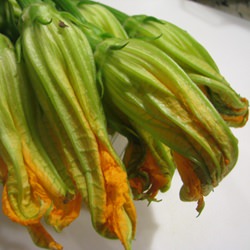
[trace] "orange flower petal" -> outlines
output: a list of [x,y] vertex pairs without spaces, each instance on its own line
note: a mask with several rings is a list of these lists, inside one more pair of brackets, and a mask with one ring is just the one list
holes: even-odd
[[106,192],[107,196],[107,203],[105,210],[104,215],[106,219],[106,225],[110,231],[114,232],[122,242],[126,249],[130,249],[129,244],[130,239],[128,239],[130,236],[131,227],[130,223],[132,223],[132,236],[134,236],[135,231],[136,217],[136,213],[131,195],[126,173],[106,149],[102,146],[100,146],[100,151],[101,165],[105,181]]
[[34,218],[27,218],[22,215],[17,208],[13,207],[13,204],[10,202],[7,187],[7,185],[4,185],[3,193],[2,198],[2,205],[4,214],[10,218],[13,221],[26,226],[28,225],[37,223],[51,206],[52,202],[51,200],[44,189],[39,182],[39,181],[36,176],[32,171],[27,168],[27,172],[29,177],[29,181],[31,188],[32,202],[32,206],[35,206],[39,212]]
[[68,201],[67,201],[60,199],[53,199],[53,208],[47,214],[45,218],[47,223],[51,225],[55,228],[56,231],[60,231],[65,227],[67,226],[79,216],[80,211],[82,204],[82,196],[78,193],[72,200]]
[[182,180],[184,185],[181,189],[180,196],[182,200],[187,201],[198,201],[198,205],[196,209],[200,214],[203,208],[204,208],[204,204],[202,186],[200,181],[193,169],[190,160],[175,152],[173,152],[173,156],[176,163],[177,168]]
[[149,194],[152,199],[157,195],[158,191],[165,187],[167,185],[168,181],[168,180],[161,171],[161,170],[155,159],[148,149],[146,154],[144,163],[142,167],[142,170],[146,172],[149,176],[151,185],[150,188],[147,193]]
[[53,250],[61,250],[64,248],[59,244],[58,244],[46,230],[41,223],[37,223],[32,225],[27,226],[28,231],[33,241],[37,246],[48,249]]

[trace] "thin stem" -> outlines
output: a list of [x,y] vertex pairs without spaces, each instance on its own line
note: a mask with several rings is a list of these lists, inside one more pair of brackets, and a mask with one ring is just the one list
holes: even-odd
[[65,11],[70,13],[71,14],[81,22],[84,23],[86,23],[86,20],[85,19],[78,9],[76,5],[77,4],[73,2],[75,1],[67,0],[53,0],[53,2],[54,2],[61,8]]
[[111,6],[96,2],[97,4],[101,5],[106,8],[118,19],[121,24],[125,24],[123,23],[128,19],[129,15],[123,12],[118,10],[118,9],[111,7]]
[[22,9],[23,9],[31,4],[35,3],[39,2],[38,3],[42,1],[40,0],[17,0],[17,2],[20,6]]
[[103,37],[103,30],[102,32],[99,28],[92,24],[88,22],[87,21],[82,14],[79,9],[78,6],[79,1],[65,0],[53,0],[54,3],[64,11],[70,13],[70,15],[71,15],[78,20],[81,25],[79,25],[87,37],[91,46],[94,51],[96,47],[104,38]]

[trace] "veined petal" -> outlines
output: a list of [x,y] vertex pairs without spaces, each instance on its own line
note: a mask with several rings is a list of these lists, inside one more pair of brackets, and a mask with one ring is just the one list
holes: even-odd
[[101,30],[109,35],[116,37],[127,39],[128,37],[127,33],[126,32],[121,24],[112,13],[108,9],[101,5],[97,3],[91,2],[86,2],[80,1],[77,5],[78,8],[80,12],[86,20],[90,23],[94,25]]
[[132,188],[135,199],[147,199],[150,201],[154,200],[159,191],[166,192],[170,188],[171,182],[175,169],[175,164],[171,154],[171,150],[165,145],[161,142],[152,137],[149,133],[142,128],[137,127],[136,126],[137,136],[131,138],[131,134],[128,138],[128,143],[123,159],[125,165],[127,169],[129,181]]
[[130,189],[128,183],[127,176],[125,170],[120,167],[112,156],[103,145],[99,145],[101,165],[104,177],[105,182],[106,198],[106,205],[104,211],[105,224],[109,229],[112,232],[117,235],[123,244],[126,249],[130,249],[131,241],[135,234],[136,214],[132,199],[131,200]]
[[[190,161],[179,154],[175,152],[173,152],[173,156],[176,162],[176,165],[179,173],[183,182],[183,185],[180,191],[180,196],[181,200],[186,201],[198,201],[198,203],[197,210],[200,214],[205,205],[203,198],[204,194],[208,194],[207,193],[207,190],[203,190],[202,184],[200,180],[193,169],[192,164]],[[208,190],[209,193],[211,191],[209,190]]]
[[238,127],[244,126],[248,118],[248,101],[244,98],[240,97],[230,86],[229,84],[221,74],[214,60],[204,47],[186,31],[175,25],[169,22],[152,17],[143,15],[130,16],[124,23],[124,26],[130,37],[145,39],[159,48],[181,66],[183,69],[190,77],[201,89],[205,89],[206,95],[209,100],[223,117],[229,126]]
[[38,223],[51,206],[52,202],[50,198],[40,183],[35,174],[28,170],[29,181],[31,190],[32,190],[31,197],[33,203],[32,206],[27,207],[27,208],[25,212],[30,214],[29,218],[27,215],[23,214],[24,213],[23,209],[18,208],[18,204],[16,204],[11,194],[9,194],[8,187],[7,185],[4,185],[2,200],[3,211],[5,214],[7,216],[13,221],[26,226]]
[[53,205],[50,210],[46,213],[45,218],[46,222],[50,225],[52,225],[55,230],[59,232],[64,228],[70,224],[79,216],[81,207],[82,207],[82,197],[79,192],[78,194],[76,194],[74,198],[70,198],[70,200],[68,201],[60,199],[53,199]]
[[[92,223],[96,231],[107,237],[120,238],[128,250],[134,227],[132,214],[133,208],[132,203],[128,200],[131,194],[127,193],[124,198],[126,202],[120,204],[118,198],[117,206],[108,200],[106,192],[109,185],[113,186],[109,171],[104,168],[105,164],[112,164],[111,159],[115,159],[116,164],[111,173],[121,177],[123,185],[128,187],[124,192],[130,190],[126,178],[126,172],[113,149],[108,136],[105,117],[102,108],[101,101],[96,82],[94,59],[91,48],[85,35],[80,28],[51,6],[44,3],[29,5],[22,17],[22,30],[20,42],[22,47],[24,61],[30,75],[35,92],[40,104],[46,115],[50,126],[56,133],[56,143],[59,135],[65,135],[59,143],[69,142],[65,146],[64,153],[70,152],[70,157],[76,156],[76,165],[72,168],[68,168],[88,207],[91,214]],[[120,216],[121,223],[126,230],[122,232],[118,219],[118,226],[113,228],[110,222],[112,216],[107,212],[111,209],[115,216],[115,221]],[[31,20],[36,21],[30,26],[30,24]],[[105,155],[113,155],[110,159]],[[37,36],[42,37],[37,42]],[[118,192],[116,187],[113,192]],[[69,159],[65,157],[67,164]]]
[[[13,45],[7,37],[0,35],[0,89],[1,93],[0,106],[0,115],[1,119],[0,134],[0,156],[3,161],[7,169],[7,177],[4,181],[4,193],[3,200],[7,203],[2,205],[8,207],[11,212],[9,214],[15,213],[20,215],[21,220],[27,221],[35,219],[40,212],[40,203],[39,205],[32,199],[32,192],[29,181],[29,178],[23,157],[22,150],[22,131],[20,131],[18,126],[15,122],[14,116],[23,115],[15,110],[19,108],[19,103],[16,105],[10,105],[11,96],[9,92],[9,85],[13,84],[13,70],[15,74],[15,67],[13,68],[15,57],[13,50]],[[3,211],[7,213],[7,209]]]
[[157,139],[153,138],[151,134],[146,131],[143,127],[133,123],[131,121],[126,115],[118,110],[116,106],[110,104],[110,99],[108,99],[105,94],[103,100],[105,112],[107,116],[108,125],[111,130],[117,132],[125,137],[128,141],[123,157],[121,156],[127,171],[129,182],[132,189],[134,199],[147,199],[152,202],[159,191],[164,192],[168,190],[171,184],[171,180],[175,169],[175,165],[172,157],[170,148],[169,148]]
[[204,195],[208,194],[207,190],[212,190],[231,170],[234,166],[237,160],[237,140],[221,117],[199,88],[195,85],[184,71],[175,62],[159,49],[149,43],[136,39],[128,39],[126,46],[118,46],[126,42],[116,39],[108,39],[97,48],[95,53],[96,61],[100,71],[101,78],[106,90],[104,94],[120,112],[125,114],[136,126],[141,126],[150,133],[154,137],[166,144],[170,148],[189,160],[206,193]]
[[59,244],[58,244],[46,230],[40,222],[37,223],[32,225],[30,225],[26,227],[34,243],[39,247],[40,247],[52,250],[61,250],[64,248]]

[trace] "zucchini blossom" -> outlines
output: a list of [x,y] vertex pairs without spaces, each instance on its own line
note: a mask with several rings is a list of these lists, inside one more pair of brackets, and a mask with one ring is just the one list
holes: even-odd
[[[48,126],[55,131],[55,143],[59,144],[68,141],[65,151],[71,151],[70,155],[76,156],[78,164],[66,165],[68,171],[72,177],[90,212],[93,226],[97,232],[106,237],[120,239],[126,249],[130,249],[130,244],[135,232],[135,210],[125,168],[113,148],[108,135],[105,118],[96,82],[96,72],[92,50],[87,38],[80,26],[76,25],[75,18],[68,13],[60,12],[51,5],[46,3],[36,3],[28,6],[23,12],[20,25],[20,38],[19,43],[24,64],[27,69],[35,93],[48,122]],[[66,136],[60,140],[60,134]]]
[[164,52],[180,65],[193,81],[203,91],[206,96],[215,107],[229,126],[236,127],[241,127],[245,125],[248,119],[248,100],[242,97],[233,89],[220,72],[218,67],[209,52],[194,38],[186,31],[179,27],[167,21],[144,15],[139,15],[135,16],[131,16],[124,21],[124,27],[130,37],[134,37],[146,40],[162,50]]
[[198,209],[199,213],[204,205],[203,196],[208,195],[231,170],[237,161],[238,153],[237,140],[225,122],[203,93],[180,66],[162,51],[150,43],[137,39],[131,39],[125,40],[111,38],[106,40],[98,46],[95,52],[95,57],[98,68],[98,79],[104,90],[104,98],[110,101],[110,105],[115,107],[122,113],[127,116],[131,123],[147,131],[156,139],[167,145],[173,151],[173,155],[184,184],[180,194],[182,200],[198,201]]

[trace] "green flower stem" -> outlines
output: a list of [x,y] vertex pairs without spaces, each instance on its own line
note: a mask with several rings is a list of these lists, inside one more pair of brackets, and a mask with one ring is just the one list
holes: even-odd
[[[112,8],[112,7],[98,2],[92,1],[90,2],[96,3],[106,8],[115,15],[115,16],[119,21],[122,25],[130,16],[129,15],[114,8]],[[83,2],[87,2],[89,1],[85,1]]]
[[23,9],[31,4],[35,3],[42,2],[41,0],[17,0],[18,3],[22,9]]
[[65,11],[69,12],[71,14],[81,22],[84,23],[86,23],[86,21],[85,19],[78,9],[77,6],[76,2],[69,0],[53,0],[57,5]]

